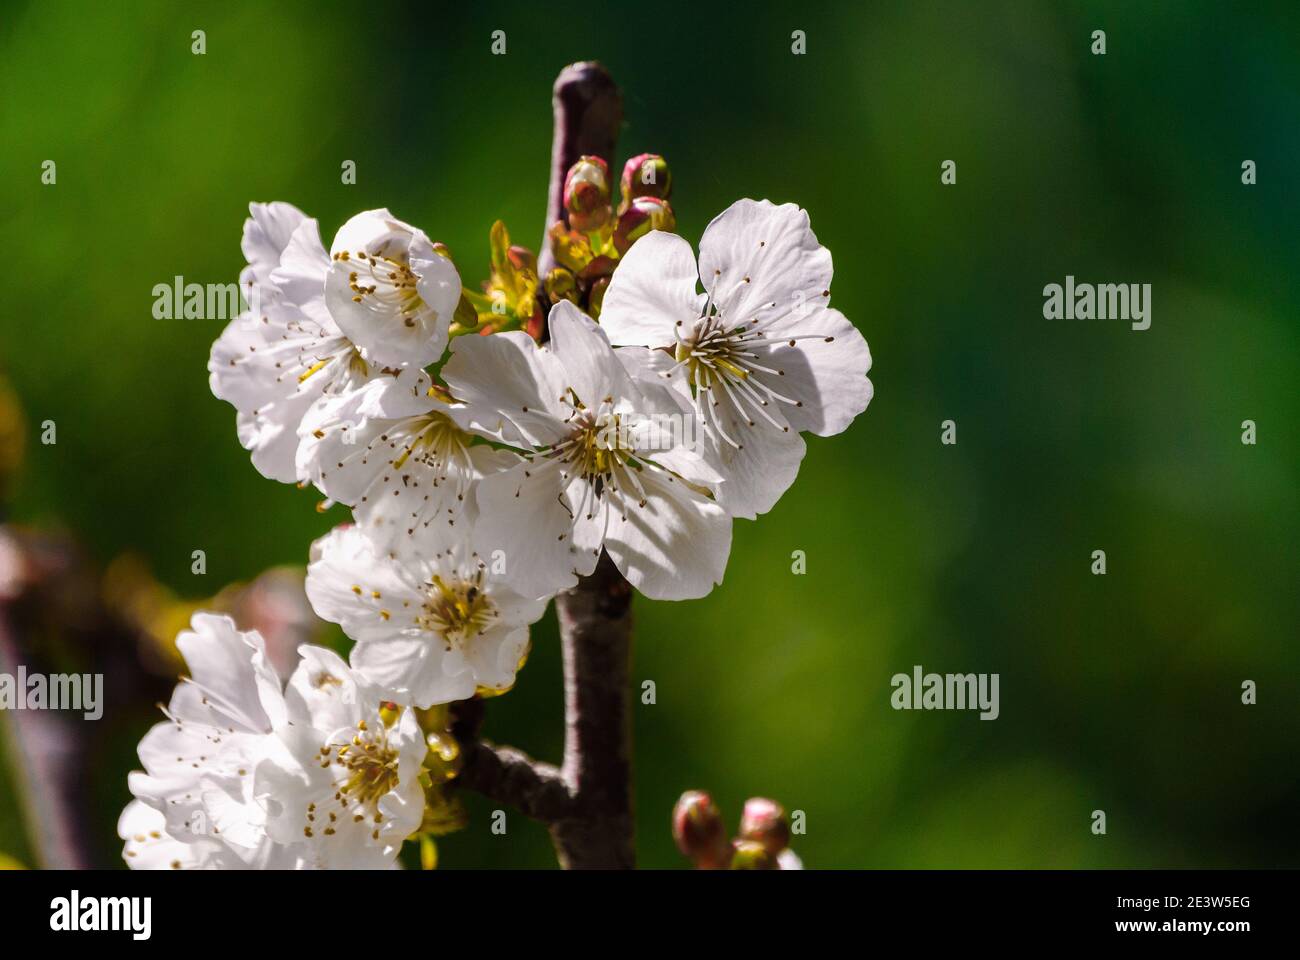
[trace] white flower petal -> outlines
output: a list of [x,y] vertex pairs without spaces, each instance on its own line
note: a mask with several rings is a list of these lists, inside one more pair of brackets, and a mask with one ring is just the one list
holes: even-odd
[[342,657],[327,648],[306,644],[299,647],[300,661],[286,688],[286,702],[296,727],[313,726],[319,730],[331,730],[339,727],[355,725],[365,714],[364,707],[367,691]]
[[636,398],[636,389],[624,368],[617,362],[615,353],[604,331],[588,316],[567,300],[562,300],[552,308],[547,320],[551,340],[542,354],[549,352],[563,369],[565,388],[577,394],[577,399],[587,407],[594,408],[606,397]]
[[460,297],[461,283],[453,263],[435,252],[425,233],[391,216],[386,209],[360,213],[342,226],[331,248],[333,258],[325,282],[326,303],[338,327],[372,362],[395,367],[408,364],[422,366],[440,358],[447,344],[449,327]]
[[677,235],[661,231],[653,231],[638,240],[616,266],[601,306],[600,324],[613,344],[664,347],[674,344],[677,323],[689,323],[701,315],[706,298],[697,291],[699,277],[694,255],[688,242]]
[[575,549],[573,542],[574,508],[561,499],[565,485],[561,477],[562,467],[558,462],[549,461],[533,464],[522,464],[508,471],[485,478],[477,486],[478,518],[474,530],[476,552],[490,563],[499,554],[506,566],[506,579],[517,593],[532,596],[549,595],[575,584],[579,574],[586,575],[594,569],[596,560],[588,551]]
[[751,519],[770,510],[785,491],[793,484],[806,451],[806,443],[795,429],[784,431],[758,419],[752,427],[731,408],[725,399],[713,411],[721,420],[721,429],[740,446],[736,447],[719,437],[707,433],[702,437],[705,460],[725,478],[716,490],[717,501],[734,517]]
[[434,656],[431,640],[420,631],[412,629],[400,632],[376,633],[354,646],[350,656],[352,667],[369,681],[390,691],[397,701],[409,704],[418,698],[431,704],[435,702],[447,702],[472,696],[475,686],[473,675],[463,671],[459,677],[449,677],[444,673],[442,659]]
[[305,218],[305,214],[293,205],[285,202],[276,201],[267,204],[249,203],[250,217],[245,222],[241,247],[249,266],[248,272],[256,284],[262,286],[270,283],[270,274],[279,265],[282,253],[288,245],[292,234]]
[[[331,262],[320,238],[318,221],[308,218],[299,223],[282,252],[277,267],[270,273],[270,281],[283,300],[302,308],[323,306],[325,280]],[[331,326],[330,333],[338,333],[332,321],[322,310],[313,314],[318,320]]]
[[[230,617],[199,612],[193,616],[190,630],[182,632],[176,639],[176,646],[185,658],[193,685],[202,692],[208,703],[249,732],[264,732],[271,730],[272,720],[267,708],[278,715],[283,708],[278,679],[266,661],[264,641],[256,631],[239,632]],[[204,721],[208,717],[194,717]]]
[[692,599],[705,596],[723,577],[731,545],[731,517],[718,505],[666,472],[646,469],[640,478],[647,495],[644,505],[624,503],[624,511],[613,510],[604,547],[628,581],[648,598],[670,600]]
[[513,627],[500,625],[490,629],[478,638],[466,651],[466,659],[475,679],[476,685],[498,690],[507,688],[514,683],[519,664],[527,651],[529,643],[529,631],[527,627]]
[[450,358],[442,370],[442,376],[455,397],[465,402],[467,423],[483,435],[507,442],[528,445],[545,445],[557,442],[567,434],[562,422],[569,414],[560,399],[565,390],[563,371],[552,354],[539,348],[528,334],[517,330],[484,336],[462,336],[453,341]]
[[181,842],[167,832],[165,816],[140,800],[133,800],[124,809],[118,821],[118,834],[124,841],[123,858],[130,869],[238,869],[244,865],[234,853],[215,840],[198,838],[191,842]]
[[807,213],[795,204],[775,205],[766,200],[741,199],[710,222],[700,241],[700,275],[706,290],[729,323],[746,323],[771,311],[784,312],[799,306],[824,302],[833,272],[831,253],[820,245],[811,229]]
[[208,366],[212,393],[236,407],[240,443],[252,453],[253,462],[264,476],[287,483],[299,480],[295,461],[300,421],[318,397],[343,390],[369,375],[349,342],[334,334],[298,307],[284,303],[268,306],[260,316],[244,315],[231,322],[213,346]]
[[377,553],[374,543],[358,527],[339,527],[313,544],[313,560],[308,569],[305,589],[314,610],[321,618],[339,624],[349,636],[358,639],[395,633],[411,623],[411,607],[417,610],[422,599],[414,572]]
[[296,483],[301,477],[295,464],[298,446],[297,423],[311,404],[312,397],[299,395],[287,402],[266,408],[267,412],[255,415],[241,413],[237,415],[237,436],[241,445],[251,452],[252,463],[262,476],[283,483]]
[[691,401],[690,387],[685,378],[684,369],[667,350],[633,346],[618,347],[615,354],[622,366],[643,393],[648,393],[648,385],[669,389],[678,394],[678,398],[666,398],[660,395],[650,398],[654,406],[667,410],[684,405],[689,409]]
[[772,326],[770,347],[757,349],[762,366],[781,371],[778,376],[758,371],[751,376],[798,403],[780,403],[780,410],[793,429],[829,436],[842,432],[868,406],[873,394],[872,384],[866,375],[871,366],[871,355],[864,337],[839,311],[829,308],[812,308],[802,315]]

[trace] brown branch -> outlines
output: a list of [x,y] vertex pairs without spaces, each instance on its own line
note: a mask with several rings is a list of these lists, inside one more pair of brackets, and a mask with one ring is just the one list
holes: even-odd
[[594,573],[556,598],[564,665],[566,730],[563,768],[540,762],[511,747],[497,746],[477,738],[485,703],[479,699],[456,704],[452,733],[464,748],[464,763],[456,779],[457,786],[474,790],[494,801],[506,804],[549,826],[560,864],[566,868],[632,868],[635,862],[631,777],[630,665],[632,633],[631,588],[607,555],[603,555]]
[[571,816],[574,808],[574,799],[558,768],[533,759],[522,752],[509,747],[499,747],[485,741],[476,741],[467,746],[464,764],[455,781],[463,787],[475,790],[491,800],[512,806],[527,816],[545,823],[551,823]]
[[[631,587],[604,553],[594,573],[556,598],[565,676],[566,732],[562,777],[573,799],[569,814],[549,823],[560,864],[566,868],[632,868],[635,864],[634,829],[632,810],[629,694],[631,645]],[[597,155],[612,165],[615,146],[622,121],[622,96],[606,68],[592,61],[567,66],[558,76],[553,91],[554,133],[546,228],[564,217],[563,188],[567,170],[582,155]],[[554,262],[549,235],[544,240],[539,266],[542,277]]]
[[[100,673],[105,681],[98,706],[106,717],[116,716],[128,703],[158,701],[170,685],[143,671],[138,657],[143,635],[116,607],[103,601],[101,572],[69,537],[0,523],[0,553],[6,556],[4,583],[0,583],[0,673],[14,675],[21,664],[31,673]],[[103,736],[93,731],[99,725],[77,714],[51,710],[0,710],[0,764],[7,758],[29,837],[30,852],[35,864],[48,869],[80,869],[99,866],[86,832],[97,799],[87,787],[88,770],[93,767]]]
[[[612,164],[614,149],[622,122],[622,97],[612,78],[603,66],[595,62],[579,62],[565,67],[556,79],[553,90],[553,144],[545,230],[549,230],[556,221],[565,219],[563,200],[564,181],[569,168],[583,155],[597,155]],[[544,278],[555,262],[548,234],[545,234],[540,249],[538,275]]]
[[[71,720],[46,711],[16,711],[2,710],[0,717],[0,754],[8,753],[17,797],[37,864],[46,869],[84,869],[89,866],[82,854],[85,845],[74,801],[79,762],[84,759],[82,738]],[[5,611],[0,608],[0,672],[13,676],[16,672],[22,651],[13,638]],[[26,697],[26,691],[19,691],[19,696]]]
[[556,598],[565,673],[566,733],[562,775],[574,798],[573,814],[551,824],[551,833],[562,866],[569,868],[633,868],[635,863],[631,754],[630,679],[632,629],[631,588],[607,555],[603,553],[595,572]]
[[[549,826],[561,866],[568,868],[632,868],[635,864],[631,777],[630,673],[631,646],[631,587],[604,553],[594,573],[556,598],[564,665],[566,729],[563,767],[559,769],[532,759],[519,751],[478,741],[482,702],[458,703],[453,734],[464,746],[466,757],[457,783],[512,806]],[[565,218],[563,187],[568,168],[582,155],[596,155],[611,163],[622,118],[622,96],[607,71],[596,62],[581,62],[564,68],[553,89],[554,129],[546,228]],[[548,231],[540,249],[539,274],[544,277],[555,261]],[[547,307],[545,296],[538,294],[543,310]]]

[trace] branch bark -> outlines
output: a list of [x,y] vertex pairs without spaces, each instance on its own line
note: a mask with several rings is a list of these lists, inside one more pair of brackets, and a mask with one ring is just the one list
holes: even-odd
[[630,675],[632,635],[631,588],[608,556],[603,554],[594,573],[556,598],[564,666],[566,730],[563,767],[537,761],[515,748],[498,746],[477,738],[484,705],[478,700],[458,704],[452,734],[464,745],[465,759],[456,784],[508,805],[549,826],[560,864],[567,869],[627,869],[635,866],[631,752]]
[[[564,182],[568,170],[582,155],[597,155],[612,164],[614,151],[622,121],[622,96],[608,71],[599,63],[588,61],[568,65],[558,76],[553,87],[553,143],[545,230],[549,231],[554,222],[566,219],[563,201]],[[542,279],[555,264],[549,233],[545,233],[539,248],[538,272]]]
[[551,823],[571,816],[575,801],[558,767],[534,759],[514,748],[496,746],[486,741],[474,741],[466,750],[465,763],[456,779],[459,784],[482,794],[492,800],[513,806],[527,816],[545,823]]
[[[496,746],[476,738],[483,705],[463,704],[453,733],[465,747],[466,759],[456,782],[496,801],[506,803],[549,826],[559,862],[566,869],[635,867],[633,803],[631,780],[630,668],[632,635],[631,587],[604,553],[594,573],[556,598],[564,665],[566,730],[562,768],[539,762],[512,748]],[[554,130],[546,225],[539,257],[539,275],[544,278],[555,262],[548,231],[555,222],[566,219],[562,193],[568,168],[583,155],[595,155],[611,162],[622,119],[622,97],[610,74],[597,62],[578,62],[563,69],[553,89]],[[545,311],[545,296],[538,296]]]
[[635,863],[631,754],[630,679],[632,632],[631,601],[632,589],[605,553],[593,574],[556,598],[565,673],[566,733],[562,776],[575,801],[571,814],[551,823],[551,834],[562,866],[569,868],[633,868]]
[[[562,776],[573,802],[565,815],[549,822],[560,865],[566,868],[631,868],[635,866],[634,828],[632,808],[629,694],[631,646],[631,587],[604,553],[594,573],[556,598],[565,676],[566,732]],[[597,155],[611,165],[622,119],[622,96],[606,68],[594,62],[579,62],[566,67],[557,78],[553,91],[554,133],[546,228],[565,217],[563,198],[564,181],[569,167],[583,155]],[[544,239],[538,265],[541,277],[554,263],[549,234]]]

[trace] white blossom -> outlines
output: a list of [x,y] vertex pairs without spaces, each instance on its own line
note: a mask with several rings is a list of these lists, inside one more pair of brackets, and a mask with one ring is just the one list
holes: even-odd
[[779,205],[746,199],[738,201],[711,222],[701,240],[698,266],[688,243],[676,235],[655,231],[640,239],[620,262],[602,304],[601,324],[615,345],[636,345],[668,351],[676,362],[658,374],[689,395],[703,425],[705,455],[726,480],[716,488],[718,501],[734,516],[751,518],[770,509],[796,477],[805,449],[800,430],[827,436],[843,431],[871,400],[870,353],[863,337],[843,315],[828,306],[833,260],[811,231],[807,213],[793,204]]
[[139,800],[133,800],[124,809],[118,821],[118,835],[124,841],[123,858],[131,869],[145,870],[162,869],[204,869],[227,870],[260,869],[302,869],[301,844],[283,845],[268,841],[261,844],[254,859],[245,860],[230,846],[212,836],[191,836],[182,842],[167,832],[166,818],[160,811]]
[[394,699],[423,708],[473,696],[478,687],[500,690],[510,687],[528,648],[529,626],[544,614],[547,597],[524,597],[513,590],[499,568],[475,555],[465,538],[450,537],[436,550],[433,538],[426,538],[427,551],[403,561],[381,553],[359,527],[338,528],[315,544],[307,581],[307,594],[320,617],[340,624],[356,642],[351,654],[352,667],[361,677],[392,692]]
[[386,208],[358,213],[341,228],[333,241],[325,295],[331,314],[345,334],[360,347],[367,359],[392,367],[408,363],[421,366],[437,359],[446,347],[451,320],[461,295],[461,282],[452,261],[436,252],[424,232],[393,217]]
[[307,865],[328,869],[357,869],[391,867],[404,840],[418,830],[423,818],[424,796],[420,778],[427,747],[413,709],[386,706],[386,692],[359,681],[337,653],[307,644],[300,649],[302,659],[286,690],[287,722],[274,742],[275,750],[256,767],[256,794],[267,807],[267,834],[281,844],[303,844]]
[[545,595],[569,586],[593,571],[603,548],[625,577],[645,595],[659,600],[703,597],[722,579],[730,547],[731,521],[703,486],[720,478],[673,432],[644,430],[656,417],[679,422],[684,409],[675,393],[657,383],[634,380],[603,331],[574,305],[562,300],[549,313],[550,343],[540,348],[527,334],[511,332],[457,339],[442,374],[454,394],[467,404],[467,420],[478,432],[524,449],[524,463],[478,481],[475,544],[481,556],[503,551],[512,585],[523,595]]
[[124,812],[120,830],[128,842],[124,855],[131,866],[181,865],[186,866],[264,866],[272,862],[283,866],[298,862],[295,850],[277,850],[265,833],[265,813],[254,794],[254,771],[270,748],[275,729],[287,720],[287,709],[275,671],[268,662],[262,637],[255,632],[240,633],[228,617],[198,612],[176,642],[191,672],[178,684],[166,709],[167,720],[151,728],[137,749],[145,772],[133,772],[127,781],[133,795],[154,813],[150,815],[134,805]]
[[321,401],[308,412],[299,430],[298,472],[314,483],[331,499],[351,506],[357,522],[381,549],[410,553],[422,551],[424,536],[452,534],[459,520],[463,529],[474,516],[473,483],[480,478],[518,463],[518,456],[493,448],[462,427],[466,417],[464,405],[446,402],[435,395],[426,374],[408,369],[395,378],[382,377],[339,397]]
[[240,277],[252,308],[232,320],[212,347],[208,366],[212,393],[236,407],[238,437],[262,475],[283,482],[299,481],[296,463],[299,424],[313,403],[322,396],[343,394],[380,372],[341,331],[325,306],[324,286],[330,260],[320,240],[317,222],[288,203],[250,204],[251,217],[245,224],[243,247],[249,263]]

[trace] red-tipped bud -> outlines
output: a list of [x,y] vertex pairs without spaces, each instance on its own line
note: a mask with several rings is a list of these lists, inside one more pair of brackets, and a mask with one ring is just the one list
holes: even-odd
[[773,855],[777,854],[788,845],[790,837],[790,829],[784,808],[771,799],[755,797],[746,801],[743,810],[740,828],[740,838],[759,843]]
[[778,858],[761,843],[749,840],[735,840],[733,844],[732,857],[729,869],[738,870],[774,870],[779,869]]
[[726,867],[731,859],[731,852],[726,835],[726,829],[720,814],[709,795],[701,791],[686,791],[678,800],[673,810],[672,823],[673,836],[680,851],[702,869],[721,869]]
[[642,236],[654,230],[671,231],[675,229],[675,218],[669,203],[656,197],[644,196],[633,200],[626,211],[619,216],[614,233],[614,243],[620,254],[625,254],[634,242]]
[[537,263],[535,254],[527,248],[520,245],[511,245],[507,250],[506,255],[507,259],[516,270],[530,270],[535,271]]
[[583,232],[592,232],[604,226],[612,215],[610,208],[611,193],[607,166],[604,160],[595,156],[582,156],[568,171],[564,187],[564,204],[569,216],[569,224],[573,229]]
[[620,206],[620,212],[626,209],[637,197],[648,196],[666,200],[670,197],[672,185],[671,171],[663,157],[656,154],[645,153],[628,159],[623,169],[621,179],[622,202]]

